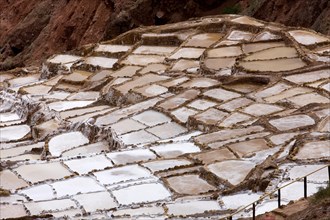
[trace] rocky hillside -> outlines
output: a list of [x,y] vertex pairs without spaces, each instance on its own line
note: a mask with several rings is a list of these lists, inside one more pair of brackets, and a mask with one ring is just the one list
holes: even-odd
[[289,26],[299,26],[313,29],[324,34],[330,35],[330,1],[326,0],[312,0],[314,1],[298,0],[289,1],[283,0],[256,0],[252,1],[248,0],[246,1],[240,1],[244,8],[244,13],[253,17],[264,20],[269,21],[282,23]]
[[193,17],[225,13],[240,13],[249,15],[263,20],[280,22],[292,26],[310,27],[325,34],[329,34],[329,24],[330,2],[325,0],[304,1],[306,0],[278,1],[272,0],[268,1],[260,0],[225,0],[221,1],[211,0],[204,1],[200,0],[162,0],[158,1],[154,0],[76,0],[37,0],[33,1],[23,0],[0,0],[0,70],[11,69],[15,67],[40,63],[51,54],[72,50],[85,44],[111,39],[122,33],[138,26],[171,23],[186,20]]
[[93,1],[85,0],[72,1],[66,0],[40,0],[32,1],[22,0],[8,1],[2,0],[0,11],[1,17],[0,40],[2,68],[5,69],[14,66],[37,62],[42,58],[49,56],[51,54],[74,49],[80,45],[101,40],[107,24],[111,16],[111,8],[102,0],[97,0]]

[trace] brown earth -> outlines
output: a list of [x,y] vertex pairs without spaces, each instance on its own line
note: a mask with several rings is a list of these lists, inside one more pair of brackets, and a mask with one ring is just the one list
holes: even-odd
[[32,1],[26,0],[0,0],[0,71],[20,66],[39,64],[50,55],[74,49],[86,44],[110,39],[133,28],[143,25],[155,25],[176,22],[189,19],[189,18],[215,14],[240,12],[263,20],[280,22],[287,25],[309,27],[325,34],[330,34],[330,2],[326,0],[288,0],[224,0],[220,1],[214,0],[135,0],[36,0]]
[[269,21],[282,23],[288,26],[299,26],[313,29],[326,35],[330,35],[330,0],[315,0],[311,1],[305,0],[266,0],[253,1],[249,0],[247,1],[240,1],[245,3],[246,10],[245,8],[246,13],[258,19]]
[[65,0],[37,0],[33,1],[23,0],[0,0],[0,6],[1,22],[0,31],[1,35],[0,39],[1,51],[0,59],[3,63],[2,69],[9,68],[11,66],[35,63],[51,54],[58,53],[73,49],[81,45],[101,40],[105,31],[106,25],[109,21],[111,13],[111,8],[105,4],[104,0],[77,0],[73,1]]
[[[271,212],[256,217],[256,220],[329,220],[330,216],[329,217],[330,209],[330,199],[326,199],[319,203],[315,204],[312,203],[310,197],[308,200],[304,199],[298,201],[287,205],[287,206],[282,207]],[[249,219],[244,219],[247,220]]]

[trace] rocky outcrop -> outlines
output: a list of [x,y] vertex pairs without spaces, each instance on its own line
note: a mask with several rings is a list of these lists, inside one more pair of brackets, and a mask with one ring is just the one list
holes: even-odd
[[300,0],[289,1],[281,0],[270,0],[266,1],[262,0],[250,0],[246,1],[241,1],[246,8],[243,13],[247,14],[256,18],[268,21],[277,22],[284,24],[288,26],[299,26],[313,29],[324,34],[330,35],[330,2],[326,0],[316,0],[312,1]]

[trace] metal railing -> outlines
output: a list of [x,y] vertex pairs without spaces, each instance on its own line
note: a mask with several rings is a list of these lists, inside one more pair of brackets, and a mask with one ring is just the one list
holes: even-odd
[[233,213],[232,213],[224,219],[227,219],[232,220],[234,216],[235,215],[243,211],[252,206],[252,215],[253,220],[255,220],[256,216],[256,204],[261,201],[277,192],[278,202],[278,208],[282,207],[281,206],[281,189],[282,189],[290,185],[303,179],[304,181],[304,198],[307,198],[307,177],[317,172],[326,168],[327,166],[328,170],[328,174],[329,182],[330,185],[330,165],[326,165],[304,176],[297,178],[291,182],[276,189],[264,195],[257,200],[237,210]]

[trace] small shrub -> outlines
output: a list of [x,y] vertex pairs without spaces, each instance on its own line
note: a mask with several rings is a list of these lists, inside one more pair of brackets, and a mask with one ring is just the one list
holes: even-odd
[[0,188],[0,197],[6,197],[10,196],[10,191],[5,189]]
[[241,9],[239,5],[233,5],[235,6],[231,6],[224,8],[222,13],[225,14],[237,14],[241,12]]
[[325,199],[329,199],[330,197],[330,184],[328,184],[326,188],[322,187],[319,188],[318,192],[315,193],[313,197],[313,202],[316,203],[317,203]]

